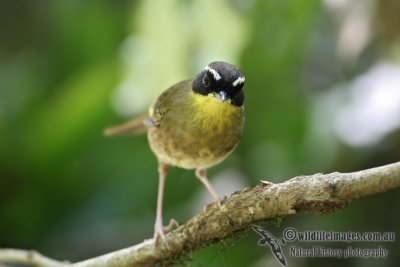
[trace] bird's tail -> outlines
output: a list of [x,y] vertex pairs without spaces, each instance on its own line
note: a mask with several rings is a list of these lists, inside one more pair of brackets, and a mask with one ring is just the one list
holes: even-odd
[[146,125],[145,123],[149,116],[145,115],[136,118],[123,124],[107,128],[104,130],[103,134],[108,137],[123,135],[130,135],[128,134],[138,135],[146,133],[147,129]]

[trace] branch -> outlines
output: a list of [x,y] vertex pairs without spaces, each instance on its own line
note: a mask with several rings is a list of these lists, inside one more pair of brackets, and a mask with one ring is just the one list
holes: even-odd
[[8,249],[0,249],[0,262],[0,267],[7,266],[1,264],[2,263],[26,264],[41,267],[49,267],[51,266],[58,267],[71,266],[66,262],[62,262],[53,260],[42,255],[35,251],[28,250]]
[[157,264],[171,264],[187,253],[201,248],[230,236],[236,232],[246,230],[251,224],[301,212],[313,212],[319,214],[328,214],[344,208],[352,201],[361,197],[386,191],[400,186],[400,162],[352,173],[343,173],[317,174],[309,176],[299,176],[279,184],[275,184],[263,181],[254,188],[247,188],[235,193],[231,196],[222,200],[221,207],[213,206],[191,218],[188,222],[174,230],[166,236],[166,242],[160,242],[156,247],[151,239],[145,241],[137,245],[73,264],[68,264],[51,260],[37,253],[20,251],[11,258],[8,254],[16,250],[0,250],[0,262],[11,263],[28,263],[35,266],[52,267],[104,267],[147,266]]

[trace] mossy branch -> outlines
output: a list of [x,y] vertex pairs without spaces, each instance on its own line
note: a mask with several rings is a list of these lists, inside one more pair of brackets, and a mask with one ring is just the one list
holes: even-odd
[[160,242],[156,247],[151,239],[145,241],[137,245],[103,255],[98,257],[75,263],[58,262],[43,256],[36,252],[10,249],[0,249],[0,263],[21,263],[44,267],[112,267],[145,266],[170,264],[186,253],[193,251],[230,236],[236,232],[244,230],[255,223],[301,212],[311,212],[319,214],[331,213],[344,208],[352,201],[361,197],[386,191],[400,186],[400,162],[392,164],[351,173],[343,173],[317,174],[309,176],[299,176],[279,184],[275,184],[263,181],[253,188],[247,188],[235,193],[229,197],[222,200],[221,207],[215,205],[198,214],[166,236],[166,242]]

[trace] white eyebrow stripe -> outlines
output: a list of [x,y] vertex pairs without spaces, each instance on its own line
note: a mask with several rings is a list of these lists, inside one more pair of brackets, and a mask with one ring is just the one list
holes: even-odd
[[211,68],[207,65],[204,69],[205,70],[206,70],[212,73],[214,77],[214,79],[218,81],[219,79],[220,81],[221,77],[220,75],[215,69]]
[[239,77],[231,84],[235,87],[239,84],[240,84],[244,83],[245,79],[245,77],[241,76]]

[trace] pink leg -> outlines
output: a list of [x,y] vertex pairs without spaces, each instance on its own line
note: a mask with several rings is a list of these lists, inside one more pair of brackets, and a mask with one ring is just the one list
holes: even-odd
[[178,226],[178,223],[173,219],[171,219],[167,227],[163,227],[162,211],[163,207],[163,197],[164,193],[165,181],[168,171],[169,166],[165,164],[161,163],[160,162],[158,167],[159,175],[159,181],[158,194],[157,203],[156,220],[154,228],[154,237],[155,243],[153,244],[156,244],[160,237],[165,241],[165,234],[166,234],[172,230],[173,228]]
[[164,193],[165,181],[168,171],[169,166],[165,164],[161,163],[160,162],[158,167],[159,177],[159,183],[158,192],[157,205],[156,216],[156,220],[154,228],[154,238],[155,242],[157,242],[159,238],[165,239],[164,235],[165,233],[163,225],[162,213],[163,205],[163,197]]
[[197,178],[202,182],[212,196],[214,200],[213,204],[214,202],[218,203],[219,206],[220,204],[220,202],[217,194],[214,188],[207,178],[206,170],[204,169],[196,169],[195,173]]

